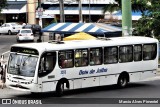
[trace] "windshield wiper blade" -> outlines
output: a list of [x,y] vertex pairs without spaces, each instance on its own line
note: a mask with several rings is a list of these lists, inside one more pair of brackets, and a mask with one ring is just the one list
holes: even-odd
[[25,66],[26,65],[26,61],[32,56],[30,55],[24,60],[22,65]]

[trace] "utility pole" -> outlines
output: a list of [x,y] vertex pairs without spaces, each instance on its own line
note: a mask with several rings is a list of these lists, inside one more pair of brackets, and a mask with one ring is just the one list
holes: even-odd
[[122,36],[131,36],[132,34],[132,17],[131,12],[132,14],[131,5],[131,0],[122,0]]
[[91,22],[91,18],[90,11],[90,0],[89,1],[89,22]]
[[59,0],[60,10],[60,20],[61,24],[63,22],[65,22],[64,7],[64,1],[63,0]]
[[[43,9],[41,5],[41,0],[38,0],[38,8],[39,6],[38,10],[39,20],[39,25],[42,27],[40,28],[44,27],[42,25],[42,21]],[[39,35],[39,39],[37,39],[37,42],[42,42],[41,35],[42,37],[42,32],[40,32]]]
[[38,5],[39,9],[38,7],[39,20],[39,24],[42,28],[42,21],[43,9],[41,6],[41,0],[38,0]]
[[29,23],[28,22],[28,2],[25,3],[27,3],[26,6],[26,23],[25,24]]
[[79,22],[83,22],[82,11],[82,5],[81,0],[78,1],[79,5]]

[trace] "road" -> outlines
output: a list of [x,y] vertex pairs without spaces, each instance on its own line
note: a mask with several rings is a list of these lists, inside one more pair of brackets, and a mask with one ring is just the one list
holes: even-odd
[[10,47],[10,45],[17,43],[16,42],[16,36],[14,35],[0,35],[0,54],[2,54],[4,52],[8,51]]
[[[16,35],[0,35],[0,55],[5,52],[8,51],[9,51],[11,45],[18,43],[16,41]],[[44,41],[48,41],[49,39],[47,35],[46,37],[47,33],[46,35],[42,36],[42,40]],[[36,42],[38,38],[38,36],[35,36],[35,40],[34,41]],[[30,43],[28,42],[21,42],[24,43]]]
[[67,104],[73,105],[69,107],[75,107],[74,104],[101,104],[99,105],[117,103],[120,101],[118,100],[143,100],[146,98],[150,100],[153,100],[150,98],[154,98],[158,99],[159,102],[160,100],[160,92],[159,94],[160,86],[160,79],[156,80],[136,83],[130,83],[127,87],[123,89],[119,89],[115,87],[115,85],[106,86],[90,88],[81,89],[75,90],[71,90],[65,93],[66,94],[62,97],[61,98],[55,97],[55,93],[51,92],[49,93],[37,94],[33,95],[28,92],[14,91],[16,90],[8,89],[0,89],[0,97],[3,98],[7,98],[23,100],[33,100],[31,99],[38,100],[42,100],[40,101],[44,104]]

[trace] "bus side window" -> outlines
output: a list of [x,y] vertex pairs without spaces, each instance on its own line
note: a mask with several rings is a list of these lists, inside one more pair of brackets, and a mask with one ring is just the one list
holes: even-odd
[[132,62],[133,60],[133,46],[129,45],[127,46],[120,46],[119,51],[119,61],[120,63],[127,62]]
[[118,61],[118,48],[116,47],[105,47],[104,50],[104,63],[107,64],[117,63]]
[[90,65],[98,65],[102,64],[102,54],[103,56],[102,52],[102,48],[91,48],[90,51]]
[[39,68],[38,72],[39,71],[38,73],[40,78],[41,77],[44,76],[52,72],[56,64],[56,52],[50,52],[43,54],[40,60]]
[[143,47],[143,60],[152,60],[156,58],[157,54],[157,45],[155,44],[145,44]]
[[84,66],[88,66],[88,49],[78,49],[76,50],[75,51],[75,66],[78,67]]
[[59,63],[60,67],[65,68],[67,64],[67,60],[66,60],[64,55],[62,55],[64,54],[60,55],[59,59]]
[[59,51],[58,57],[59,61],[58,59],[59,67],[62,68],[70,68],[74,66],[74,62],[73,64],[74,58],[74,51],[72,50],[62,50],[64,51]]
[[134,61],[141,61],[142,59],[142,46],[140,45],[135,45],[134,48]]

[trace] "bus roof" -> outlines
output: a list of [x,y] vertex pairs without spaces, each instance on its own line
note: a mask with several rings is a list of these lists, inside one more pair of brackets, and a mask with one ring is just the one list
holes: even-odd
[[59,50],[70,49],[85,48],[94,47],[111,46],[127,45],[132,44],[139,44],[154,43],[158,42],[158,40],[153,38],[145,37],[135,36],[132,36],[128,37],[121,37],[109,38],[105,40],[105,39],[88,40],[79,40],[65,41],[61,41],[61,43],[49,42],[33,43],[16,44],[11,46],[18,47],[31,48],[36,49],[40,52],[46,51]]

